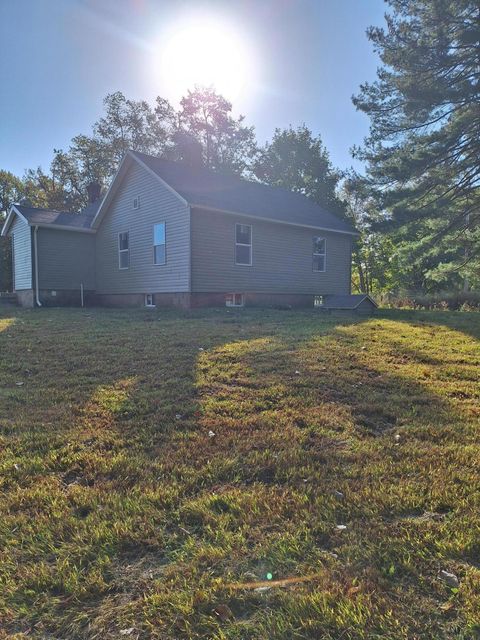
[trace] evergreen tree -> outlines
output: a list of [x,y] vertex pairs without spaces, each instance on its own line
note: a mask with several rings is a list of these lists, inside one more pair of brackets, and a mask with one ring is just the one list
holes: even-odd
[[441,286],[470,282],[479,277],[480,261],[480,71],[479,61],[480,41],[480,6],[476,0],[387,0],[392,12],[386,16],[387,30],[371,27],[367,33],[383,63],[376,82],[362,85],[359,95],[354,98],[354,104],[371,117],[370,133],[362,149],[354,149],[354,156],[366,161],[372,191],[390,215],[382,226],[387,231],[399,230],[399,236],[412,263],[424,269],[421,286]]

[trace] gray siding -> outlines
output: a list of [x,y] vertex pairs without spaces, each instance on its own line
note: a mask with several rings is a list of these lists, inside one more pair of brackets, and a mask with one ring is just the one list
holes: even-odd
[[9,232],[13,237],[14,273],[14,289],[19,290],[32,289],[32,252],[31,229],[28,224],[17,215],[16,215]]
[[[259,221],[245,217],[193,209],[192,214],[192,292],[224,292],[233,291],[244,292],[316,294],[350,293],[351,235],[319,231],[282,224]],[[253,266],[236,266],[234,257],[235,227],[236,222],[252,225],[253,251]],[[317,273],[312,270],[312,238],[318,235],[326,238],[326,273]]]
[[[145,169],[134,163],[121,184],[109,209],[101,222],[96,238],[97,293],[102,294],[181,292],[189,291],[190,281],[190,219],[189,208],[176,196]],[[153,224],[166,222],[166,265],[153,265]],[[130,251],[130,268],[125,270],[120,270],[118,264],[118,233],[129,231]],[[140,209],[133,210],[133,199],[140,195]]]
[[39,228],[37,233],[39,280],[39,289],[66,290],[79,290],[82,282],[85,290],[95,290],[95,238],[94,234],[51,229]]

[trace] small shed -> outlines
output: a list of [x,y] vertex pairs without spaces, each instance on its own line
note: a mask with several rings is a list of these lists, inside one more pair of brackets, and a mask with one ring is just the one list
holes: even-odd
[[356,315],[369,316],[373,314],[378,305],[368,294],[345,294],[343,295],[326,295],[323,300],[323,303],[317,307],[330,312],[351,313],[355,313]]

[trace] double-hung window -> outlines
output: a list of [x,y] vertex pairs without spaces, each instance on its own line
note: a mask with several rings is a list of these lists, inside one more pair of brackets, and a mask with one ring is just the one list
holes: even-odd
[[153,257],[154,265],[162,265],[166,264],[166,227],[165,222],[154,224],[153,237]]
[[236,223],[235,228],[235,264],[237,265],[252,266],[252,226],[247,224]]
[[326,239],[322,237],[313,237],[313,272],[326,272]]
[[123,232],[118,234],[118,253],[119,269],[128,269],[130,264],[129,241],[129,232]]

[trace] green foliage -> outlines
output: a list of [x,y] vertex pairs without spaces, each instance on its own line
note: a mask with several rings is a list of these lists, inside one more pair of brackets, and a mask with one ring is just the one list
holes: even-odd
[[382,219],[382,213],[378,210],[376,200],[372,197],[363,178],[352,172],[347,175],[339,194],[345,205],[347,218],[360,235],[354,242],[352,254],[352,285],[354,290],[378,295],[395,287],[399,276],[398,267],[394,245],[390,236],[375,230],[375,224]]
[[291,127],[284,130],[276,129],[272,141],[267,143],[260,151],[259,156],[254,165],[254,172],[257,178],[261,181],[274,186],[279,186],[305,195],[329,211],[342,217],[344,213],[344,206],[337,196],[336,191],[341,176],[332,166],[328,152],[324,146],[320,136],[315,137],[305,124],[295,129]]
[[[181,109],[178,115],[179,125],[176,134],[176,140],[188,138],[196,142],[200,149],[200,159],[206,167],[219,171],[230,171],[241,175],[253,161],[256,153],[256,141],[253,127],[244,126],[244,115],[236,119],[232,116],[232,104],[220,95],[212,87],[206,88],[196,87],[194,91],[190,91],[181,101]],[[184,157],[182,148],[179,154]]]
[[371,117],[371,129],[363,149],[354,150],[357,157],[367,162],[371,188],[376,191],[381,206],[389,212],[384,229],[400,232],[394,239],[401,243],[412,264],[409,275],[405,260],[405,286],[428,288],[478,285],[480,280],[480,186],[480,128],[478,55],[480,40],[478,1],[473,0],[388,0],[392,13],[386,16],[388,30],[371,27],[367,33],[383,63],[375,83],[362,85],[360,94],[354,98],[354,104]]

